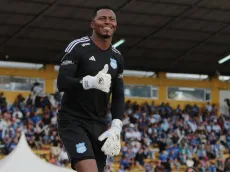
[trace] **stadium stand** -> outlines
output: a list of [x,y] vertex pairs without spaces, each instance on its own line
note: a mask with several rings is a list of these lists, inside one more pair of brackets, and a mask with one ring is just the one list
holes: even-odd
[[[117,171],[119,172],[134,171],[152,172],[153,170],[158,171],[185,171],[187,160],[193,160],[195,168],[202,172],[207,171],[228,171],[230,166],[229,148],[230,146],[230,118],[225,115],[218,115],[218,108],[213,104],[208,103],[203,107],[188,104],[182,109],[179,104],[176,108],[172,108],[169,103],[162,102],[160,105],[150,104],[146,102],[141,104],[128,100],[125,105],[125,112],[123,120],[124,125],[122,135],[122,150],[119,156],[113,158],[109,157],[107,160],[107,171]],[[24,97],[19,94],[13,104],[8,104],[6,99],[3,93],[0,94],[0,144],[1,158],[9,154],[17,145],[20,135],[20,131],[24,128],[27,140],[30,146],[36,154],[46,161],[59,166],[69,166],[68,158],[58,136],[56,125],[57,113],[60,103],[61,93],[56,93],[52,100],[47,94],[36,94],[32,91],[30,96]],[[108,113],[107,118],[108,126],[111,119],[111,114]]]
[[[60,62],[62,52],[70,41],[77,39],[88,34],[91,17],[91,13],[98,3],[110,5],[116,10],[119,26],[118,32],[114,36],[114,43],[121,39],[126,41],[119,49],[124,55],[125,61],[125,69],[129,69],[128,75],[124,72],[126,102],[123,121],[122,144],[121,154],[113,158],[108,156],[106,172],[169,172],[185,172],[190,165],[199,172],[230,172],[230,63],[219,62],[225,55],[229,60],[230,10],[230,0],[224,0],[114,0],[106,1],[46,0],[1,0],[0,5],[0,112],[0,160],[5,157],[14,150],[19,141],[21,130],[25,131],[27,141],[33,152],[45,161],[58,166],[70,167],[68,157],[58,136],[57,129],[57,113],[60,105],[61,93],[56,92],[57,69]],[[5,65],[10,62],[30,62],[25,64],[20,63],[15,66]],[[44,85],[42,90],[37,82],[30,91],[31,83],[38,81]],[[111,115],[108,111],[106,124],[110,125]],[[140,70],[142,74],[131,70]]]

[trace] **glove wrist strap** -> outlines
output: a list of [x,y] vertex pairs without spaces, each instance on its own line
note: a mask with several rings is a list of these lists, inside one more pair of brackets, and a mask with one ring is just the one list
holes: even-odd
[[86,89],[95,88],[95,77],[89,76],[89,75],[85,77],[82,79],[83,88]]
[[115,127],[119,129],[120,133],[122,129],[122,121],[119,119],[115,119],[112,121],[111,128]]

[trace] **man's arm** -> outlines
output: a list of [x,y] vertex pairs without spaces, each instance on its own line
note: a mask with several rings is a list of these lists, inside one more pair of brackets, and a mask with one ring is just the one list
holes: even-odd
[[57,87],[60,92],[64,92],[69,91],[72,89],[77,89],[81,87],[82,87],[82,83],[80,81],[83,79],[81,78],[75,78],[75,74],[77,70],[79,63],[79,59],[76,57],[75,56],[73,51],[70,52],[65,54],[62,59],[61,62],[58,75],[57,82]]
[[[81,88],[86,89],[84,90],[93,89],[98,89],[104,92],[108,93],[110,89],[111,81],[111,75],[107,73],[108,71],[108,64],[106,64],[102,70],[98,72],[97,76],[92,76],[88,75],[83,77],[75,77],[75,74],[79,65],[80,57],[73,52],[75,51],[72,51],[65,54],[61,61],[61,63],[57,80],[57,87],[60,92],[67,92],[73,90],[77,90]],[[106,82],[101,83],[100,81],[101,79],[105,81]]]
[[106,155],[111,156],[118,155],[120,151],[121,147],[120,139],[120,135],[122,128],[122,120],[121,122],[124,112],[124,92],[123,75],[123,59],[121,59],[122,61],[120,61],[118,73],[116,77],[113,81],[112,92],[112,106],[111,104],[112,121],[110,129],[101,134],[98,139],[101,141],[106,140],[101,149],[105,154]]
[[112,119],[118,119],[122,120],[124,113],[124,91],[123,74],[124,67],[123,58],[120,63],[119,69],[118,73],[117,78],[114,79],[112,90],[112,103],[111,107]]

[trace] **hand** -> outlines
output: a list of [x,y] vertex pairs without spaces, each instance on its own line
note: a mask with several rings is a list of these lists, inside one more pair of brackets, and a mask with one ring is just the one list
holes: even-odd
[[108,72],[108,65],[107,63],[104,67],[95,77],[93,76],[88,75],[83,78],[82,83],[84,89],[86,90],[90,89],[95,88],[107,93],[110,91],[111,81],[111,75],[106,73]]
[[105,138],[106,140],[104,144],[101,149],[104,153],[106,155],[111,156],[118,155],[120,152],[121,146],[120,139],[120,135],[122,128],[122,121],[118,119],[115,119],[112,121],[111,128],[99,136],[98,140],[103,141]]

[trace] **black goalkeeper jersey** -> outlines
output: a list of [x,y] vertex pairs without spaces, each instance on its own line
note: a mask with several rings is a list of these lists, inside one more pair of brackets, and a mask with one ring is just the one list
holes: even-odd
[[[59,119],[68,119],[72,120],[85,119],[96,120],[100,122],[105,122],[105,117],[108,110],[108,104],[110,99],[110,95],[112,94],[111,111],[113,119],[122,119],[124,112],[124,99],[123,76],[123,70],[124,66],[122,54],[118,50],[111,46],[109,49],[105,50],[100,49],[89,37],[84,37],[73,41],[66,47],[65,52],[60,65],[57,81],[57,86],[59,91],[64,93],[61,104],[60,112]],[[83,77],[89,75],[93,76],[97,75],[99,71],[103,69],[105,64],[108,64],[109,68],[108,72],[111,76],[112,80],[109,94],[97,89],[84,90],[81,82]],[[62,113],[67,115],[62,115],[61,111],[66,113]]]

